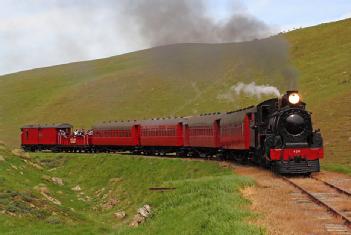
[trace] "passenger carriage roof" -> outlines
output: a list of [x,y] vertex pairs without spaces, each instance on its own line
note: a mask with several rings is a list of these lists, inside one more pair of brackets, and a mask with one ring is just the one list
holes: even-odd
[[175,118],[168,118],[150,119],[138,121],[135,120],[131,121],[115,121],[98,123],[93,126],[93,129],[98,130],[122,129],[129,129],[134,125],[150,126],[171,125],[176,125],[185,121],[187,119],[183,118],[177,118],[179,117]]
[[197,116],[193,116],[188,118],[186,124],[188,124],[190,126],[208,126],[213,124],[214,122],[215,121],[221,119],[222,117],[225,113],[209,113],[207,114],[202,114]]
[[195,116],[187,117],[187,119],[186,123],[190,126],[211,126],[216,120],[220,120],[222,125],[223,124],[228,124],[232,123],[241,122],[246,114],[252,112],[256,112],[256,108],[255,106],[251,106],[246,108],[237,110],[236,111],[226,112],[221,113],[221,112],[212,113],[208,113]]
[[59,129],[64,128],[72,128],[73,126],[71,124],[67,123],[54,123],[52,124],[31,124],[22,126],[21,128],[55,128]]
[[132,126],[137,124],[138,123],[134,120],[128,121],[115,121],[103,122],[95,124],[92,128],[96,130],[103,130],[120,129],[128,129],[132,128]]
[[245,116],[247,113],[256,112],[256,107],[254,106],[250,106],[250,107],[234,111],[228,112],[223,115],[221,119],[221,125],[239,123],[243,121]]
[[177,125],[178,123],[182,123],[186,121],[186,120],[187,119],[178,117],[176,118],[167,118],[151,119],[139,121],[142,126],[154,126],[171,125]]

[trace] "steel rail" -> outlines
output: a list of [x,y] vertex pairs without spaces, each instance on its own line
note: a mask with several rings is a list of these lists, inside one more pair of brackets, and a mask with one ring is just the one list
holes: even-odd
[[351,197],[351,192],[349,192],[335,185],[323,180],[318,178],[314,176],[310,176],[311,178],[321,182],[330,187],[338,191],[339,191],[339,192]]
[[324,207],[334,215],[337,217],[339,217],[344,221],[345,225],[349,227],[351,230],[351,220],[343,213],[334,208],[327,203],[319,199],[302,187],[289,179],[289,178],[283,176],[282,179],[283,179],[290,184],[301,191],[301,192],[305,194],[316,203],[323,206]]

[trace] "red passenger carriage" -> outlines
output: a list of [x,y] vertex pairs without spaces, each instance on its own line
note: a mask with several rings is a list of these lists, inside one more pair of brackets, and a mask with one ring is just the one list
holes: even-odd
[[176,147],[182,147],[184,143],[183,132],[183,126],[184,118],[175,118],[173,119],[160,119],[144,120],[140,122],[140,145],[143,150],[150,151],[159,150],[163,153],[165,152],[174,151]]
[[206,148],[220,148],[220,120],[223,114],[219,113],[212,114],[203,114],[199,116],[190,117],[185,124],[185,147]]
[[253,123],[255,108],[251,107],[244,110],[240,110],[226,113],[222,115],[220,123],[220,144],[222,148],[230,150],[248,150],[255,145],[254,139],[254,135],[250,127],[250,122]]
[[37,125],[26,125],[21,128],[22,133],[21,134],[21,138],[22,148],[32,151],[37,150],[50,150],[59,146],[60,133],[65,133],[69,134],[71,131],[72,125],[65,123],[61,123],[57,124]]
[[93,148],[97,150],[101,149],[108,149],[112,150],[121,148],[128,149],[133,146],[138,146],[140,143],[140,126],[137,122],[133,121],[116,121],[112,122],[105,122],[94,125],[92,130],[93,134],[91,138],[91,144]]

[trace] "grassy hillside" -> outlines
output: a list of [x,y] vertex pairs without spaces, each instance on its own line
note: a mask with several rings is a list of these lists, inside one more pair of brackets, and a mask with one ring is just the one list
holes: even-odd
[[[132,119],[176,115],[187,115],[196,113],[231,110],[258,102],[255,98],[234,95],[230,93],[230,87],[239,81],[246,82],[255,81],[259,84],[271,84],[285,90],[284,80],[279,74],[280,67],[271,64],[269,58],[257,57],[254,61],[250,55],[259,53],[254,46],[258,43],[265,44],[267,40],[244,43],[212,44],[183,44],[154,48],[100,60],[68,64],[17,73],[0,77],[0,139],[12,146],[19,146],[18,134],[20,126],[27,123],[69,122],[80,127],[88,127],[94,122],[103,120]],[[296,66],[300,75],[299,80],[299,89],[314,116],[316,127],[320,127],[326,140],[326,164],[336,163],[351,166],[349,155],[351,151],[351,107],[351,19],[341,21],[293,31],[282,35],[290,43],[290,59],[292,64]]]
[[[248,179],[234,175],[230,169],[221,168],[217,163],[207,161],[203,162],[186,161],[179,159],[151,159],[140,157],[102,154],[96,155],[72,155],[44,153],[30,156],[20,153],[12,154],[0,144],[0,172],[5,173],[0,175],[0,234],[7,234],[258,234],[264,231],[246,222],[253,216],[248,210],[248,202],[240,196],[239,188],[252,184]],[[146,204],[150,204],[152,215],[144,223],[135,228],[129,226],[139,208]],[[176,189],[169,191],[150,191],[149,187],[171,187]],[[121,219],[116,218],[113,213],[124,211],[127,216]],[[58,177],[62,180],[61,184],[54,181],[52,177]],[[76,190],[78,185],[81,190]]]
[[324,167],[331,170],[336,170],[351,174],[351,69],[351,19],[346,20],[293,31],[287,34],[286,37],[291,44],[291,58],[301,74],[299,87],[309,108],[313,113],[313,117],[315,121],[315,126],[321,128],[325,141],[326,157],[324,163]]

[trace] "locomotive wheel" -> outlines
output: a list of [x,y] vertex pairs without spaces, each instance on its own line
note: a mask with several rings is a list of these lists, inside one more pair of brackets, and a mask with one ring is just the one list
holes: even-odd
[[226,153],[222,153],[219,158],[221,160],[225,161],[229,158],[228,157]]
[[260,160],[260,166],[264,168],[267,168],[268,167],[267,160],[266,161],[265,157],[262,157]]
[[247,165],[248,163],[248,161],[245,154],[241,154],[241,162],[243,165]]

